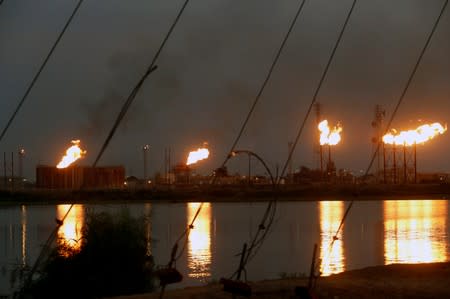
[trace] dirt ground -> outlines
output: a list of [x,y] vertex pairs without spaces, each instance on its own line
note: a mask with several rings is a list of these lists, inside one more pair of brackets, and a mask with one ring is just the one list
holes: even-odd
[[[314,298],[323,299],[375,299],[384,298],[395,299],[406,298],[410,299],[423,298],[450,298],[450,263],[431,263],[429,264],[399,264],[384,266],[370,267],[358,270],[349,271],[327,277],[319,278],[316,283]],[[305,286],[308,282],[303,279],[281,279],[267,281],[249,282],[252,289],[252,294],[250,298],[297,298],[294,291],[296,286]],[[163,298],[170,298],[179,299],[183,298],[192,299],[215,298],[233,298],[232,294],[223,291],[223,286],[217,283],[201,287],[192,287],[164,292]],[[160,292],[120,297],[115,299],[153,299],[160,298]]]

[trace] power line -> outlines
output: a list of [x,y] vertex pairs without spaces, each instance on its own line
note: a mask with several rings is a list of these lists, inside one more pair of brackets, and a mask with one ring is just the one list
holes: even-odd
[[[330,66],[347,25],[356,3],[356,0],[354,0],[346,18],[328,61],[315,92],[307,113],[299,130],[296,138],[294,143],[290,150],[288,158],[284,166],[280,177],[278,177],[276,185],[279,186],[280,182],[280,179],[284,174],[297,144],[306,122],[318,95],[318,94],[328,72]],[[264,216],[257,233],[252,244],[249,248],[247,255],[244,262],[244,266],[254,256],[262,244],[269,231],[269,230],[273,223],[275,215],[277,199],[275,198],[274,200],[270,201],[265,212]],[[265,231],[258,240],[258,235],[261,231]],[[264,223],[268,220],[267,227]],[[251,251],[254,249],[254,252]]]
[[[190,223],[175,242],[172,248],[171,258],[170,259],[167,265],[168,269],[172,268],[175,263],[180,259],[187,245],[188,241],[189,235],[192,229],[194,229],[194,224],[202,208],[204,203],[202,202],[197,209]],[[166,284],[161,284],[161,289],[159,298],[162,299],[165,293]],[[177,253],[178,249],[178,245],[179,243],[184,237],[185,239],[182,249]]]
[[[21,108],[39,77],[53,53],[74,17],[84,0],[79,0],[73,11],[62,30],[58,36],[56,40],[51,49],[44,60],[38,71],[35,75],[27,89],[13,113],[9,119],[0,136],[0,143],[3,138]],[[0,6],[3,1],[0,3]]]
[[[97,158],[93,164],[93,168],[101,157],[103,152],[106,148],[116,129],[125,115],[128,109],[138,92],[140,88],[143,84],[145,80],[156,68],[155,62],[162,50],[164,46],[171,34],[174,28],[181,16],[189,0],[186,0],[184,4],[178,13],[176,17],[153,59],[150,65],[145,73],[134,88],[128,98],[121,110],[113,126],[113,128],[107,138]],[[58,230],[63,224],[65,220],[69,214],[74,205],[75,204],[70,204],[69,208],[62,218],[57,220],[57,225],[50,235],[47,241],[44,245],[26,281],[25,288],[31,281],[34,273],[42,260],[43,260],[45,251],[47,251],[51,243],[53,242]],[[193,221],[194,222],[198,214],[198,211]]]
[[59,229],[63,224],[68,215],[75,204],[71,204],[69,208],[65,214],[62,219],[56,219],[57,226],[53,229],[48,238],[41,249],[37,258],[30,271],[25,279],[21,291],[20,289],[19,298],[23,298],[28,288],[32,281],[34,274],[41,263],[45,259],[45,255],[50,250],[50,246],[53,242],[56,236]]
[[137,84],[133,89],[123,106],[114,124],[103,145],[97,157],[94,162],[93,167],[95,167],[100,159],[113,136],[118,126],[125,115],[136,96],[149,74],[156,69],[155,63],[164,47],[171,34],[179,20],[187,5],[190,0],[186,0],[177,15],[175,19],[157,51],[152,60],[146,72]]
[[[343,25],[323,73],[318,85],[313,96],[313,98],[303,121],[301,125],[295,140],[291,148],[286,162],[281,173],[281,176],[277,178],[276,188],[280,183],[280,179],[284,174],[288,166],[303,129],[318,95],[319,92],[328,72],[330,66],[340,42],[356,3],[356,0],[354,0]],[[243,265],[245,266],[256,254],[259,249],[262,245],[266,237],[269,232],[274,220],[276,212],[277,197],[269,202],[264,214],[263,219],[254,238],[252,243],[249,248],[244,259]],[[263,231],[264,232],[259,238],[259,234]],[[235,272],[234,276],[238,272]],[[266,221],[268,222],[266,226]]]
[[[448,3],[448,0],[445,1],[435,22],[428,36],[424,46],[421,51],[417,60],[410,75],[402,92],[399,98],[392,114],[386,126],[385,135],[388,131],[400,106],[403,102],[404,98],[415,75],[422,59],[429,45],[439,23]],[[342,219],[332,240],[330,244],[331,249],[339,234],[350,211],[354,203],[354,200],[352,200],[347,207]],[[367,176],[373,164],[377,154],[380,148],[380,143],[378,143],[377,147],[372,156],[368,166],[363,177],[364,180]]]
[[[304,6],[306,0],[303,0],[300,4],[279,48],[264,80],[245,119],[236,138],[233,143],[229,152],[221,167],[223,167],[230,158],[245,129],[245,128],[251,117],[256,106],[259,101],[268,82],[269,81],[282,52]],[[272,225],[276,210],[276,200],[271,200],[268,204],[258,228],[258,229],[248,249],[242,254],[246,255],[242,257],[242,263],[239,268],[243,269],[250,259],[255,255],[257,250],[262,244],[264,239],[268,232],[271,225]],[[276,187],[276,182],[272,179],[274,191]],[[259,158],[262,163],[266,166],[264,161]],[[238,273],[238,269],[233,276]],[[271,171],[266,167],[269,172]]]
[[235,148],[241,137],[244,131],[246,126],[250,119],[256,106],[259,101],[262,94],[272,74],[280,56],[291,33],[304,6],[305,0],[303,0],[300,5],[298,9],[282,42],[280,46],[265,78],[258,92],[248,113],[241,127],[237,136],[232,145],[222,166],[223,167],[229,158],[228,154],[232,152]]

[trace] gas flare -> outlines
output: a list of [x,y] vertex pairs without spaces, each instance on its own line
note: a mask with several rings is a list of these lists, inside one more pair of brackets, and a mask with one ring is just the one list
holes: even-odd
[[443,127],[440,123],[436,122],[436,123],[422,125],[413,130],[402,131],[398,132],[394,129],[391,130],[391,133],[384,135],[382,139],[385,144],[411,146],[415,144],[419,144],[424,143],[430,140],[439,135],[444,134],[447,130],[447,126]]
[[339,122],[331,131],[329,125],[328,127],[328,122],[327,120],[323,120],[323,121],[319,123],[318,128],[321,134],[320,135],[320,145],[336,145],[340,142],[341,138],[340,134],[342,131],[342,127]]
[[209,150],[206,148],[199,148],[195,151],[191,151],[187,159],[186,165],[190,165],[195,163],[201,160],[206,159],[209,157]]
[[71,142],[73,145],[66,150],[66,153],[56,167],[59,168],[65,168],[71,165],[72,163],[81,158],[88,152],[84,150],[82,150],[79,146],[80,140],[72,140]]

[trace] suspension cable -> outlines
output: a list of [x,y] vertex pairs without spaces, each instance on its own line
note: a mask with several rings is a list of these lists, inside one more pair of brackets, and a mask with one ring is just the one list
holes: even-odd
[[231,147],[227,154],[226,158],[222,165],[222,167],[224,166],[230,157],[228,154],[232,152],[235,148],[241,137],[253,113],[255,108],[261,97],[269,80],[270,80],[272,74],[279,59],[287,41],[290,35],[305,4],[305,0],[302,1],[292,21],[286,34],[285,35],[283,40],[279,48],[264,80],[261,86],[258,91],[258,92],[248,113]]
[[[18,113],[28,96],[39,77],[56,48],[76,14],[84,0],[79,0],[72,13],[66,23],[49,52],[28,87],[25,93],[19,102],[19,103],[14,111],[0,135],[0,142],[1,142],[7,131]],[[2,4],[3,0],[0,2],[0,6]]]
[[[292,31],[297,22],[299,16],[303,9],[306,0],[302,0],[294,16],[278,50],[274,58],[266,76],[261,85],[250,109],[228,153],[221,167],[222,169],[230,158],[231,158],[237,144],[242,136],[245,129],[253,113],[255,108],[259,101],[268,83],[285,46]],[[254,249],[258,247],[267,233],[269,227],[272,224],[276,209],[276,201],[270,200],[265,211],[256,233],[242,260],[243,261],[242,268],[245,268],[246,264],[254,254]],[[272,176],[272,184],[275,191],[276,183]],[[255,154],[256,157],[266,166],[264,161],[260,157]],[[211,184],[215,183],[217,177],[213,175],[213,180]],[[266,231],[262,234],[262,238],[260,235],[262,231]],[[269,218],[268,224],[266,223]],[[236,273],[231,276],[234,276],[237,272]]]
[[[294,143],[290,151],[286,162],[280,175],[277,179],[276,186],[278,187],[280,183],[280,179],[284,174],[297,144],[306,122],[318,95],[322,85],[325,79],[334,56],[347,26],[348,22],[356,4],[356,0],[354,0],[343,25],[323,73],[314,94],[313,98],[299,130]],[[261,246],[270,229],[274,221],[277,201],[277,197],[269,202],[262,221],[259,227],[256,235],[247,252],[247,255],[244,260],[244,265],[250,261],[254,257]],[[260,238],[258,238],[260,232],[264,231]],[[268,219],[269,221],[266,227],[265,223]]]
[[190,223],[185,229],[176,241],[175,244],[178,244],[185,236],[185,240],[184,245],[178,254],[174,259],[173,262],[175,262],[181,257],[183,253],[188,240],[189,235],[191,230],[194,229],[194,225],[197,218],[204,204],[202,201],[197,209]]
[[[155,63],[164,46],[172,32],[187,4],[190,0],[186,0],[184,4],[178,13],[173,23],[170,28],[157,52],[154,57],[148,69],[131,93],[124,106],[120,112],[118,117],[111,131],[94,163],[92,167],[95,167],[97,162],[101,157],[103,152],[106,148],[108,144],[120,122],[123,118],[137,93],[147,77],[152,72],[156,69]],[[44,254],[53,242],[55,237],[58,230],[62,225],[72,209],[74,205],[72,202],[67,211],[61,219],[57,220],[57,225],[50,235],[47,241],[41,251],[39,257],[36,261],[26,281],[25,287],[31,282],[33,275],[40,263],[43,258]],[[196,215],[198,215],[198,211]]]
[[[171,255],[170,259],[166,267],[170,269],[171,268],[175,265],[176,267],[176,262],[180,259],[184,252],[188,242],[189,236],[190,233],[193,228],[194,230],[194,224],[202,208],[204,203],[202,202],[197,209],[190,223],[175,242],[172,248]],[[165,293],[166,285],[167,284],[161,284],[160,289],[160,293],[159,298],[162,299]],[[183,246],[179,252],[177,254],[179,243],[184,237],[185,239],[183,243]]]
[[316,102],[319,93],[327,75],[332,62],[334,58],[336,52],[339,46],[348,23],[353,11],[356,4],[356,0],[353,0],[350,10],[349,10],[344,23],[339,34],[325,68],[320,79],[317,87],[315,91],[311,102],[306,113],[305,117],[304,117],[299,129],[294,142],[290,149],[287,159],[283,167],[280,177],[283,177],[292,158],[292,157],[300,138],[313,107]]
[[187,5],[190,0],[186,0],[179,11],[175,19],[161,44],[153,58],[146,72],[135,86],[125,102],[118,116],[99,153],[94,162],[93,166],[95,167],[103,154],[114,134],[117,128],[128,110],[139,91],[149,74],[156,69],[155,63],[174,29],[177,24]]
[[[448,3],[448,0],[445,1],[435,22],[428,36],[424,46],[421,51],[415,64],[410,75],[402,92],[398,100],[394,110],[387,124],[384,132],[387,133],[397,113],[400,106],[403,102],[404,98],[415,75],[422,59],[429,45],[439,23]],[[353,199],[348,205],[330,245],[330,250],[337,239],[339,234],[350,211],[354,203]],[[380,142],[379,141],[376,149],[372,155],[371,159],[363,177],[363,181],[366,178],[373,164],[377,154],[380,149]]]
[[20,289],[19,298],[23,298],[24,295],[32,281],[34,274],[37,270],[39,266],[45,258],[45,254],[49,252],[51,245],[55,239],[57,235],[58,231],[62,225],[72,209],[75,204],[71,204],[66,212],[61,219],[56,219],[57,225],[51,232],[48,238],[41,249],[37,258],[29,272],[27,277],[24,279],[24,283],[21,290]]

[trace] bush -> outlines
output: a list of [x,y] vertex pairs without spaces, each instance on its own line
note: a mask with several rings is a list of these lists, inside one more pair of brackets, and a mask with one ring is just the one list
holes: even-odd
[[40,276],[25,292],[33,298],[93,298],[133,294],[147,292],[153,290],[153,258],[147,254],[147,243],[145,231],[145,218],[132,218],[126,209],[117,215],[113,215],[105,213],[87,214],[86,223],[83,229],[83,238],[79,249],[74,249],[64,242],[60,241],[52,252],[48,261],[44,266]]

